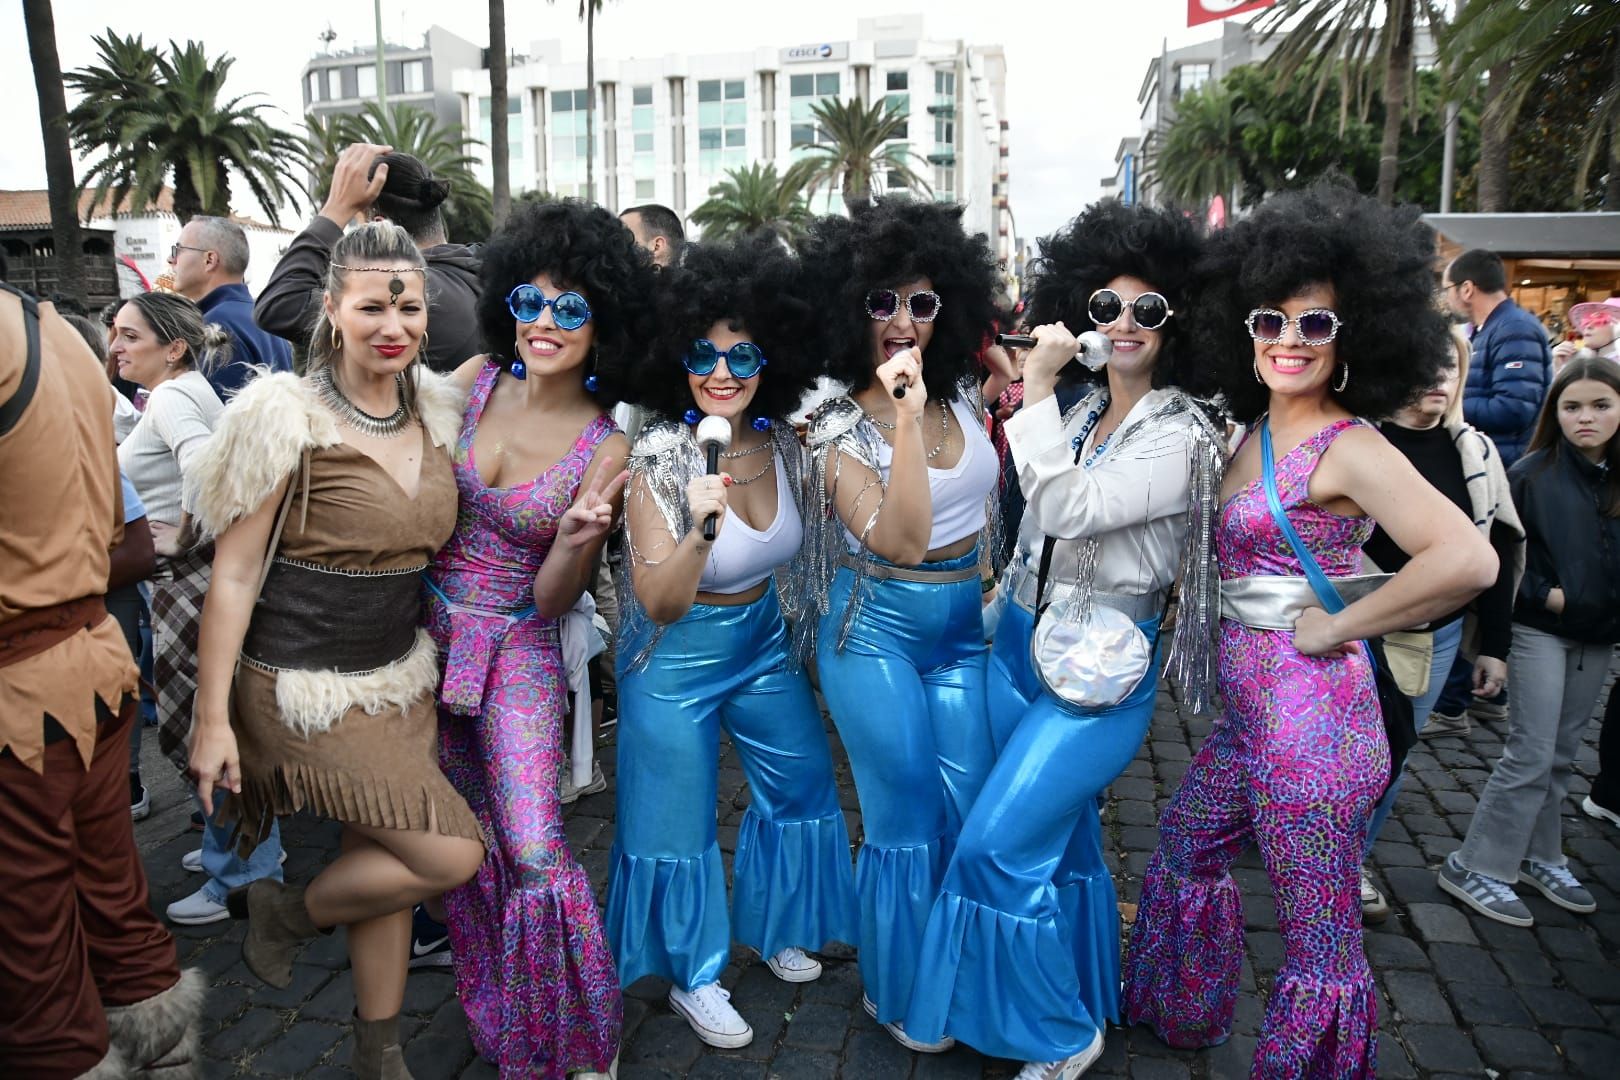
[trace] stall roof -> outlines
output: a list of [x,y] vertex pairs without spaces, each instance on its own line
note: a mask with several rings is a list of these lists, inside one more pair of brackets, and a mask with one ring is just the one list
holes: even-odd
[[1484,248],[1509,257],[1535,257],[1592,258],[1620,255],[1620,212],[1590,212],[1586,213],[1542,213],[1496,214],[1475,213],[1427,214],[1422,218],[1447,239],[1462,248]]

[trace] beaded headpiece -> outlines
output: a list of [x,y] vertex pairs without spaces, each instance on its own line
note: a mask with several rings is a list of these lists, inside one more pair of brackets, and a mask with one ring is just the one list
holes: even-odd
[[[389,284],[390,298],[390,306],[397,306],[397,302],[405,287],[398,267],[372,266],[359,266],[337,263],[333,262],[332,266],[338,269],[351,272],[387,272],[392,274]],[[425,283],[425,267],[406,267],[407,272],[414,272],[423,273]]]

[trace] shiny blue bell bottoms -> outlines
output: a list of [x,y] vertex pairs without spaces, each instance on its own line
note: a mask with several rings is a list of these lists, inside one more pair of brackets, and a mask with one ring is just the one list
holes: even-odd
[[[862,599],[843,649],[836,647],[856,578],[854,571],[842,566],[833,577],[828,610],[818,629],[817,659],[821,690],[851,764],[862,814],[864,841],[856,861],[855,885],[859,904],[859,963],[864,986],[881,1022],[903,1021],[910,1002],[923,931],[960,826],[988,774],[994,755],[985,708],[985,679],[988,655],[983,632],[981,590],[978,578],[940,584],[871,577],[860,583]],[[977,551],[954,559],[922,564],[922,571],[954,571],[977,565]]]
[[[729,960],[733,938],[769,957],[790,946],[816,950],[831,940],[853,941],[857,927],[848,831],[838,803],[828,739],[806,673],[790,668],[787,636],[774,583],[760,599],[737,607],[695,604],[683,618],[665,628],[648,662],[638,670],[626,670],[646,642],[622,633],[617,654],[619,713],[616,834],[611,856],[605,927],[623,986],[651,973],[688,991],[716,981]],[[729,916],[716,824],[719,742],[722,727],[733,741],[752,797],[739,828],[734,858],[734,890]]]
[[[1023,1061],[1058,1061],[1084,1050],[1107,1021],[1120,1016],[1120,929],[1114,881],[1104,860],[1097,797],[1132,761],[1148,731],[1156,696],[1158,663],[1125,700],[1108,708],[1081,711],[1043,690],[1029,655],[1034,616],[1025,607],[1009,604],[998,628],[990,662],[988,701],[998,757],[964,826],[927,924],[906,1029],[911,1037],[930,1042],[948,1034],[986,1054]],[[1137,624],[1152,643],[1158,641],[1158,616]]]

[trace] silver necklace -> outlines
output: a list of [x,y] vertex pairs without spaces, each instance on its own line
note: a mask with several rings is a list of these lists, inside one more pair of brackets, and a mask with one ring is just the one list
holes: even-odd
[[720,456],[725,459],[733,460],[751,456],[767,449],[772,445],[771,440],[767,438],[759,444],[746,450],[722,452]]
[[[774,469],[774,456],[767,458],[762,469],[754,475],[744,479],[732,478],[733,486],[744,486],[755,482]],[[746,451],[737,456],[743,456],[754,451]],[[763,446],[770,446],[771,444],[768,440]]]
[[[926,460],[932,461],[942,453],[949,441],[950,407],[945,401],[940,401],[942,417],[942,428],[940,440],[933,449],[926,454]],[[874,425],[884,430],[892,432],[897,429],[895,424],[884,421],[868,412],[866,416]]]
[[403,431],[411,419],[405,400],[404,372],[396,373],[395,383],[399,396],[399,404],[395,411],[387,417],[377,417],[362,410],[352,403],[336,385],[331,366],[326,364],[311,375],[311,381],[321,400],[344,423],[367,436],[380,439],[394,438]]

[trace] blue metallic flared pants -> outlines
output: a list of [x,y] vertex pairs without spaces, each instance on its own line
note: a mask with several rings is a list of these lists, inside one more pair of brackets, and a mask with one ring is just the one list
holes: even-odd
[[[740,606],[694,605],[683,619],[667,627],[647,665],[633,672],[625,666],[645,645],[626,636],[618,645],[619,714],[616,835],[611,857],[605,926],[622,986],[653,973],[688,991],[719,979],[735,938],[768,957],[789,946],[817,949],[830,940],[855,940],[855,902],[847,827],[838,804],[828,740],[806,674],[789,668],[785,629],[774,586],[759,600]],[[733,898],[728,918],[724,871],[715,833],[720,729],[730,734],[750,786],[751,802],[740,825],[735,855]]]
[[[851,764],[862,811],[865,839],[856,861],[856,887],[860,908],[859,959],[864,986],[881,1022],[902,1021],[909,1005],[923,930],[957,834],[987,775],[994,755],[985,708],[986,651],[978,579],[944,583],[869,579],[845,647],[836,646],[856,578],[849,568],[836,573],[817,639],[820,686]],[[951,571],[976,565],[975,552],[956,559],[923,565],[924,570]]]
[[[1156,696],[1156,668],[1127,699],[1110,708],[1081,711],[1044,692],[1032,667],[1029,645],[1034,620],[1027,610],[1010,604],[1000,622],[990,662],[988,703],[999,755],[963,828],[926,928],[906,1030],[912,1037],[932,1042],[947,1033],[987,1054],[1019,1060],[1058,1061],[1084,1049],[1106,1021],[1118,1019],[1120,1004],[1119,922],[1114,884],[1103,858],[1097,796],[1128,766],[1146,735]],[[1137,624],[1151,641],[1156,640],[1158,618]]]

